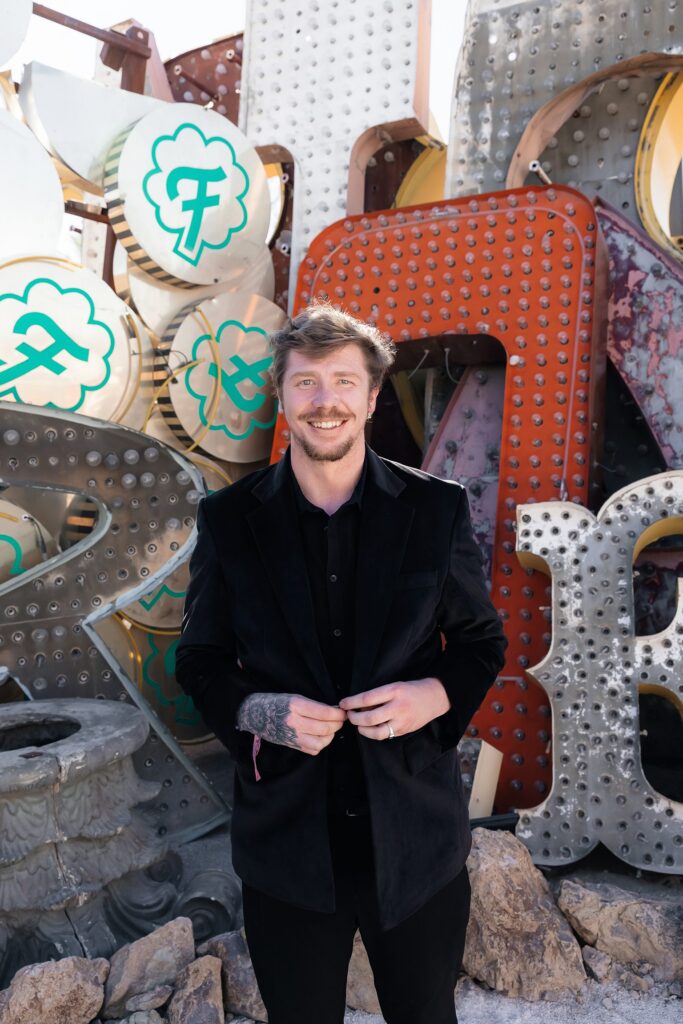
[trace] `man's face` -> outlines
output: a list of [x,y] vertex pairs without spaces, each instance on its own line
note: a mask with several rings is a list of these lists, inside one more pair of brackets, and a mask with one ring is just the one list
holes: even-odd
[[362,350],[356,343],[350,343],[318,359],[297,351],[290,351],[279,397],[282,409],[288,421],[292,444],[297,445],[306,456],[317,461],[336,461],[343,458],[353,449],[364,444],[364,429],[366,420],[374,411],[378,389],[370,387],[370,377]]

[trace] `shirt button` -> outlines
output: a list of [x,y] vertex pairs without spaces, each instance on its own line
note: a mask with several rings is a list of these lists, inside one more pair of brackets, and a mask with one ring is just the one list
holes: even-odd
[[329,578],[330,582],[336,582],[338,579],[337,575],[335,574],[330,574]]
[[338,638],[342,636],[342,631],[338,628],[333,630],[333,635]]

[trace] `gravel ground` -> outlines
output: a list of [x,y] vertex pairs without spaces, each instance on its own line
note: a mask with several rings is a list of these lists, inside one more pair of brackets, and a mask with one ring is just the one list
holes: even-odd
[[[570,1001],[533,1003],[522,1000],[508,998],[468,981],[459,987],[455,998],[459,1024],[651,1024],[680,1024],[683,1014],[683,1002],[666,994],[664,985],[660,993],[637,996],[616,985],[600,985],[590,982],[586,989],[584,1002]],[[383,1024],[383,1017],[359,1011],[348,1011],[344,1024]]]
[[[645,996],[626,991],[619,983],[601,984],[589,980],[580,1000],[567,1000],[535,1003],[509,998],[481,986],[466,978],[460,980],[456,993],[456,1006],[459,1024],[655,1024],[679,1024],[683,1018],[683,1000],[679,997],[671,995],[666,984],[660,983]],[[384,1024],[384,1017],[359,1011],[348,1010],[345,1019],[345,1024]],[[244,1017],[232,1018],[232,1024],[254,1024]]]

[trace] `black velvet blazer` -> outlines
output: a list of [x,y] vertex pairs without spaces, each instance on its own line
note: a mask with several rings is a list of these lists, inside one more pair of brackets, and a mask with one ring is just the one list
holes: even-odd
[[[393,927],[423,904],[461,870],[471,846],[470,829],[455,747],[504,662],[505,637],[486,589],[480,553],[472,534],[464,487],[388,461],[368,449],[368,472],[361,519],[358,556],[355,646],[350,694],[391,682],[436,676],[445,684],[452,709],[416,732],[384,741],[359,738],[370,806],[380,914],[384,928]],[[236,762],[232,841],[234,868],[244,882],[281,900],[322,912],[334,910],[335,898],[326,813],[327,749],[315,756],[263,741],[258,757],[259,781],[252,760],[252,735],[235,729],[237,708],[246,695],[256,692],[293,692],[334,705],[338,699],[320,650],[294,503],[281,461],[201,500],[198,511],[198,540],[190,562],[191,575],[176,663],[177,679]]]

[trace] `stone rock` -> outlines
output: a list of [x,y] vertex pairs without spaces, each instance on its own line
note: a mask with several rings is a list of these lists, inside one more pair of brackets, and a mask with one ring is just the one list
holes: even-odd
[[589,886],[564,879],[561,885],[558,904],[573,928],[581,938],[621,963],[644,961],[654,965],[657,977],[664,980],[683,979],[683,907],[665,900],[657,900],[632,893],[615,886],[600,883]]
[[3,1024],[87,1024],[100,1012],[104,993],[104,985],[109,969],[109,963],[103,958],[92,960],[76,957],[66,957],[60,960],[25,966],[16,973],[8,989],[3,992],[0,1004],[0,1019]]
[[353,949],[348,972],[346,1001],[348,1006],[353,1009],[359,1009],[372,1014],[382,1014],[375,988],[373,975],[362,939],[358,931],[354,938]]
[[588,975],[601,983],[612,980],[613,976],[613,960],[606,954],[597,950],[591,946],[587,945],[582,948],[582,956]]
[[164,1005],[169,999],[173,993],[173,988],[168,985],[160,985],[146,992],[132,997],[126,1001],[126,1012],[130,1013],[155,1009]]
[[472,891],[471,914],[467,932],[463,966],[469,975],[508,995],[534,1001],[542,999],[551,1000],[579,992],[587,982],[579,945],[555,903],[546,879],[533,864],[527,848],[511,833],[475,828],[473,832],[473,846],[467,863]]
[[175,992],[167,1010],[167,1024],[223,1024],[225,1019],[221,983],[222,961],[215,956],[207,955],[199,958],[185,968],[178,977]]
[[621,985],[632,993],[646,993],[654,986],[654,980],[650,977],[643,977],[631,971],[621,971],[618,975],[618,980]]
[[198,954],[218,957],[222,963],[222,973],[224,996],[224,1007],[226,1011],[258,1021],[268,1021],[267,1013],[259,991],[243,929],[215,936],[203,943],[197,950]]
[[[107,1022],[107,1024],[164,1024],[164,1020],[154,1008],[153,1010],[135,1011],[131,1015],[121,1019],[113,1019]],[[98,1021],[93,1021],[92,1024],[102,1024]]]
[[100,1015],[104,1019],[119,1018],[125,1015],[127,1004],[133,997],[147,993],[159,986],[174,986],[179,972],[194,960],[194,940],[190,918],[179,917],[138,940],[120,948],[111,958],[111,966],[105,989],[105,1005]]

